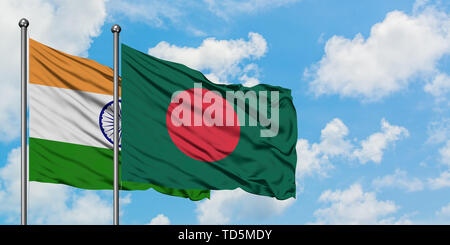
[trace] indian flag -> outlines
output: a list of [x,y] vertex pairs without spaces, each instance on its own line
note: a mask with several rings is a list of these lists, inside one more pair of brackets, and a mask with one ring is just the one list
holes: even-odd
[[[29,175],[30,181],[64,184],[84,189],[113,189],[113,70],[92,60],[66,54],[30,39],[29,44],[29,85],[28,89],[29,99]],[[145,190],[151,187],[162,193],[176,196],[187,197],[193,200],[200,200],[209,196],[209,190],[184,190],[161,187],[146,183],[139,183],[120,181],[119,187],[123,190]]]

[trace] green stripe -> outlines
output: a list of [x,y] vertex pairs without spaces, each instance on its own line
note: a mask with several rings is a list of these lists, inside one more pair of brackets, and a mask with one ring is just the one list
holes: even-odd
[[[100,190],[109,189],[113,189],[113,149],[108,149],[54,141],[35,138],[29,138],[29,177],[30,181],[64,184],[83,189]],[[161,193],[176,196],[188,198],[195,201],[205,198],[209,198],[210,194],[209,190],[183,190],[163,187],[145,183],[137,183],[124,181],[120,181],[119,185],[121,190],[145,190],[152,188]]]

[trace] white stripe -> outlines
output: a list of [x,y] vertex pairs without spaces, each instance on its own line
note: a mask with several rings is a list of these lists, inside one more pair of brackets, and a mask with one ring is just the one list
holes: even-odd
[[101,94],[61,88],[45,86],[46,85],[29,84],[30,107],[29,117],[30,137],[97,147],[108,148],[112,148],[112,144],[108,141],[101,131],[99,123],[99,117],[102,109],[107,103],[112,101],[113,96]]

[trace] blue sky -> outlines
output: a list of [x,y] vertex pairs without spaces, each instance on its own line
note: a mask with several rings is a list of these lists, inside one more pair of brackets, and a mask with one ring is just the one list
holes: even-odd
[[[425,224],[450,224],[450,116],[449,112],[450,72],[450,4],[444,1],[406,0],[391,1],[269,0],[139,1],[88,1],[84,3],[65,1],[1,1],[2,16],[0,22],[5,28],[5,35],[0,42],[0,70],[3,75],[0,110],[0,121],[4,126],[0,131],[0,224],[19,224],[18,154],[19,140],[19,29],[16,22],[23,16],[30,20],[30,37],[65,52],[90,58],[112,67],[112,35],[109,28],[115,23],[122,25],[121,42],[152,55],[182,63],[205,73],[212,81],[224,83],[244,83],[247,87],[261,82],[291,88],[298,117],[297,199],[282,201],[248,194],[240,190],[212,192],[210,200],[195,202],[164,195],[151,191],[122,192],[121,224]],[[112,191],[86,191],[60,185],[32,183],[30,187],[30,224],[112,224]]]

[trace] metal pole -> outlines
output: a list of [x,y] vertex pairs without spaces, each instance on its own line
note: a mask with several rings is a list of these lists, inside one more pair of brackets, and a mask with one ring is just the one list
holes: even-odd
[[114,186],[113,190],[114,194],[113,207],[113,215],[114,225],[119,225],[119,119],[119,100],[118,102],[119,94],[119,34],[121,30],[119,25],[115,24],[111,29],[114,39],[113,43],[114,55],[114,87],[113,91],[114,119],[114,130],[113,134],[114,136],[113,140],[114,152]]
[[27,225],[27,182],[28,178],[27,157],[27,28],[29,25],[29,21],[23,17],[19,22],[19,26],[21,29],[21,225]]

